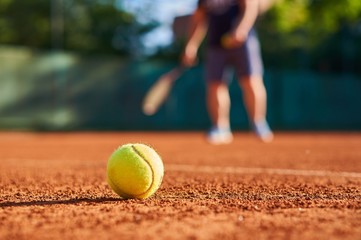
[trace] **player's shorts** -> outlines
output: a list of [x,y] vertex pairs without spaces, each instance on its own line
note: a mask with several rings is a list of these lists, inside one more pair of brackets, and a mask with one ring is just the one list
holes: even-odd
[[234,69],[238,79],[241,79],[246,76],[259,75],[263,75],[263,64],[261,56],[260,47],[259,41],[255,31],[250,31],[249,35],[245,43],[240,48],[232,49],[224,49],[220,47],[209,47],[207,50],[205,66],[206,74],[206,82],[219,81],[225,81],[229,80],[226,75],[229,73],[228,69]]

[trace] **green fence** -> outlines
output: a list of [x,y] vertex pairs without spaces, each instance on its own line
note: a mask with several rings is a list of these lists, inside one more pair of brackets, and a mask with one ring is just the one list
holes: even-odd
[[[210,127],[205,105],[205,92],[202,68],[196,67],[186,72],[176,83],[167,101],[156,115],[150,117],[143,114],[140,107],[145,93],[158,76],[170,69],[175,63],[163,61],[139,60],[138,61],[106,56],[96,56],[88,57],[59,52],[37,52],[26,49],[1,47],[0,52],[0,129],[37,130],[159,130],[204,129]],[[361,130],[361,77],[347,74],[323,74],[301,70],[293,71],[266,69],[265,81],[268,92],[268,118],[274,129],[311,130]],[[230,87],[232,102],[231,116],[233,129],[248,129],[247,117],[241,100],[242,94],[234,80]]]

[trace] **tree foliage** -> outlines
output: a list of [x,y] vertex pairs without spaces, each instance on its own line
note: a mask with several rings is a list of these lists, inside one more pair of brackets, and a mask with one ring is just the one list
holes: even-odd
[[351,48],[356,52],[361,52],[361,47],[359,43],[361,35],[361,0],[356,0],[281,0],[260,19],[258,26],[266,59],[270,65],[277,64],[273,59],[276,55],[279,59],[278,63],[285,65],[289,64],[294,65],[317,65],[321,63],[327,65],[331,68],[339,68],[340,65],[345,65],[345,61],[350,62],[360,59],[359,54],[349,54]]
[[0,43],[5,44],[9,44],[24,45],[38,47],[49,47],[50,43],[50,21],[49,23],[50,15],[50,1],[36,0],[29,1],[13,0],[0,0]]
[[[0,15],[2,16],[0,20],[0,44],[20,45],[38,48],[50,48],[54,47],[54,36],[59,39],[56,40],[64,50],[71,50],[89,53],[121,53],[130,54],[139,50],[143,47],[140,38],[144,33],[152,29],[157,25],[154,23],[141,23],[131,14],[123,10],[118,8],[113,0],[98,0],[94,1],[86,0],[54,0],[50,1],[42,0],[34,0],[30,1],[18,0],[0,0]],[[54,21],[60,21],[61,27],[57,31],[52,24],[55,18],[59,18]],[[55,4],[58,4],[55,9]]]
[[[6,44],[26,46],[43,49],[58,47],[63,49],[88,53],[107,53],[138,54],[145,51],[142,41],[142,36],[156,27],[157,23],[150,21],[147,17],[147,11],[155,11],[144,7],[142,12],[136,16],[119,7],[114,0],[33,0],[29,1],[19,0],[0,0],[0,44]],[[336,69],[354,62],[361,64],[361,0],[278,0],[274,6],[261,17],[257,25],[261,40],[264,58],[268,66],[295,66],[310,65],[314,67],[325,66]],[[171,53],[174,58],[179,56],[181,48],[172,46],[167,49],[160,49],[158,56],[167,57],[167,53]],[[54,19],[61,22],[59,29],[54,24]],[[56,3],[63,5],[54,8]],[[361,66],[356,66],[355,69],[361,69]],[[273,61],[276,56],[279,61]]]

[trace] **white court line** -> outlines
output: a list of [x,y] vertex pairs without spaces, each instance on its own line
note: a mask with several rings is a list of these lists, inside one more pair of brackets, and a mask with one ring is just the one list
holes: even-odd
[[[177,164],[165,164],[165,171],[189,172],[198,173],[218,173],[241,174],[263,174],[278,175],[305,176],[328,177],[340,177],[357,178],[361,178],[361,172],[343,172],[320,170],[309,170],[287,169],[265,168],[250,168],[231,166],[202,166],[193,165]],[[49,159],[21,159],[23,164],[19,166],[18,163],[19,159],[6,159],[7,163],[13,163],[13,167],[20,167],[24,168],[29,167],[26,163],[29,161],[33,161],[38,162],[37,165],[31,165],[32,167],[41,168],[52,166],[55,163],[59,163],[63,164],[65,160],[59,159],[55,160],[55,159],[49,161]],[[101,163],[82,163],[78,165],[82,168],[86,168],[87,167],[91,168],[95,166],[101,166]],[[75,165],[71,165],[70,168],[73,166]],[[42,163],[40,165],[39,161]],[[1,161],[0,164],[1,167]]]
[[244,174],[259,174],[282,175],[305,176],[330,177],[340,177],[357,178],[361,178],[361,173],[355,172],[338,172],[334,171],[312,170],[308,170],[286,169],[262,168],[255,168],[233,167],[207,166],[203,166],[174,164],[166,164],[165,169],[170,171],[185,172],[191,172],[198,173],[196,172],[205,173],[221,173]]

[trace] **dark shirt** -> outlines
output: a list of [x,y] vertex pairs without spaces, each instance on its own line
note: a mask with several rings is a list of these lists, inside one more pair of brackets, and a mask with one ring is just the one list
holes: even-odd
[[231,32],[236,25],[243,14],[242,9],[242,5],[241,7],[238,0],[198,0],[198,6],[206,11],[207,16],[208,20],[208,35],[207,39],[209,46],[214,47],[221,47],[221,40],[222,36],[226,34]]

